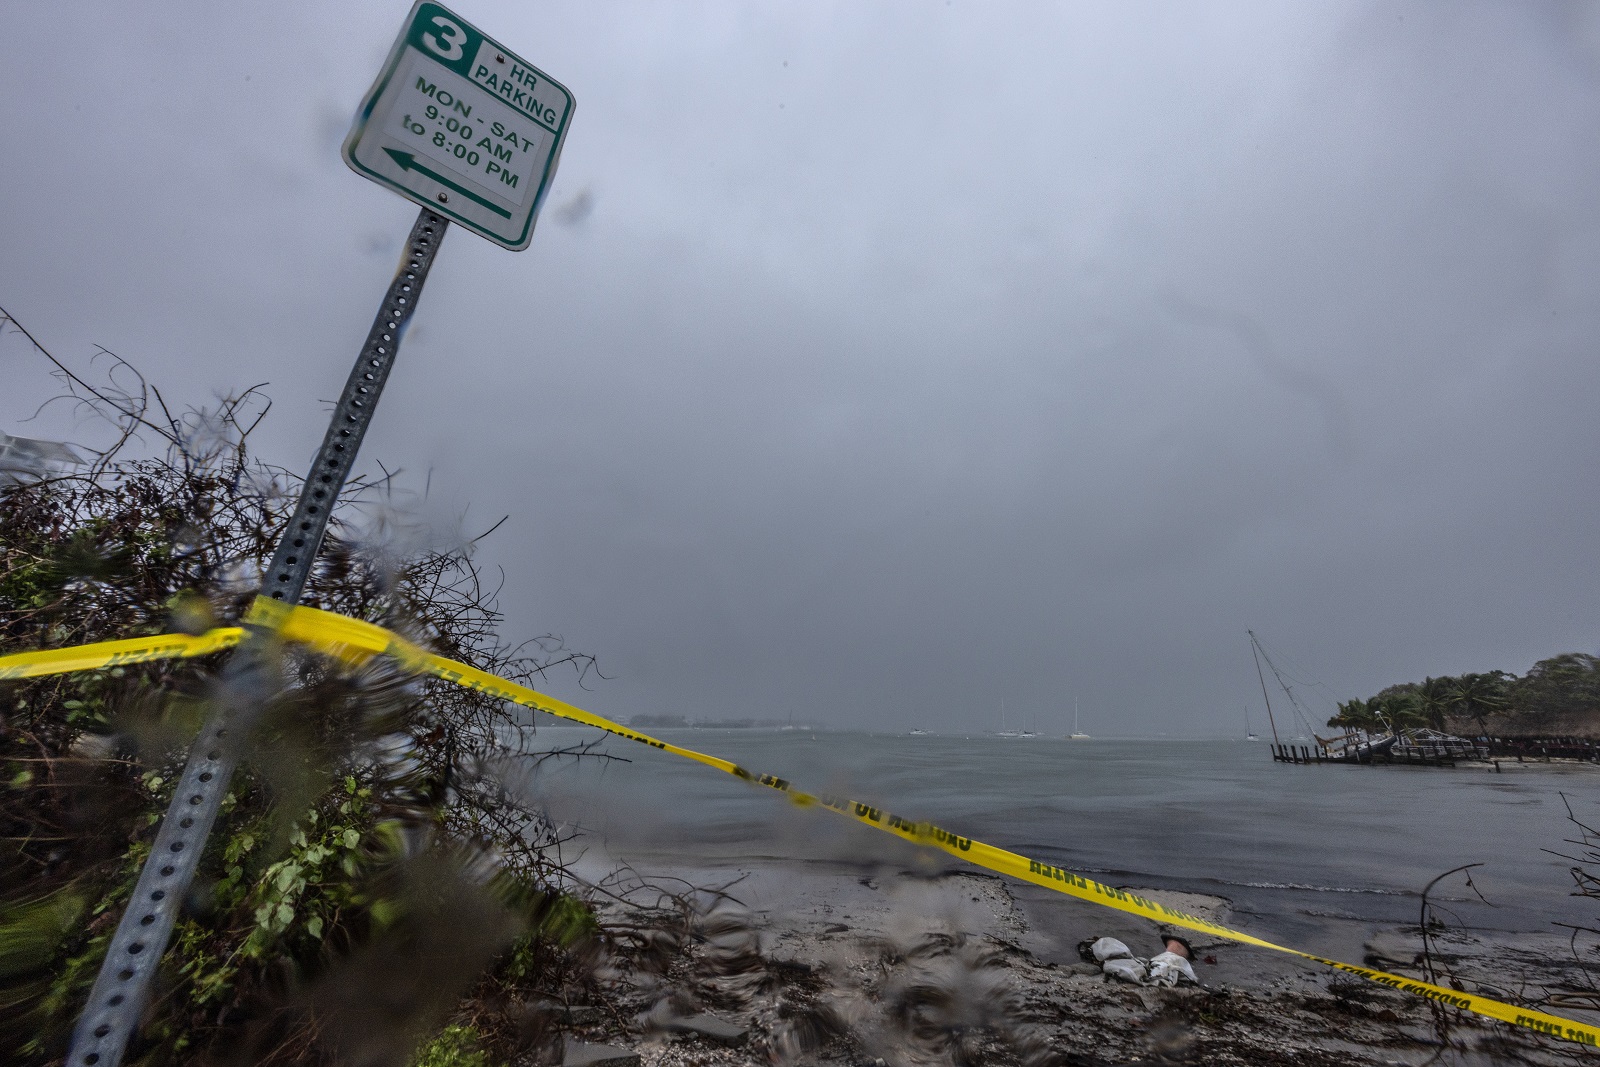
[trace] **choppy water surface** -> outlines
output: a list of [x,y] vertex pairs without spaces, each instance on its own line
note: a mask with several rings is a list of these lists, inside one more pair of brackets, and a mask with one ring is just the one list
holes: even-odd
[[[1329,924],[1416,921],[1419,892],[1433,877],[1461,864],[1482,862],[1473,879],[1493,908],[1478,905],[1458,874],[1435,893],[1467,923],[1500,930],[1550,930],[1551,920],[1594,922],[1596,906],[1570,897],[1569,863],[1547,853],[1571,834],[1561,793],[1593,824],[1600,821],[1600,770],[1552,765],[1497,774],[1485,770],[1278,765],[1264,745],[1239,742],[1071,741],[728,730],[661,731],[675,743],[735,760],[752,771],[780,774],[801,788],[852,797],[1119,885],[1190,890],[1227,897],[1253,933],[1324,945]],[[635,743],[609,739],[603,750],[633,761],[543,770],[532,784],[557,818],[604,839],[610,853],[638,864],[730,864],[767,857],[906,863],[914,850],[823,811],[796,809],[775,793]],[[595,734],[578,728],[543,729],[532,747],[549,748]]]

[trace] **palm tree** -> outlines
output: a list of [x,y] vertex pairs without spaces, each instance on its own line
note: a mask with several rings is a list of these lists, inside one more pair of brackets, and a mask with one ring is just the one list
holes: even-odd
[[1453,702],[1459,679],[1448,677],[1429,677],[1417,689],[1417,695],[1420,699],[1420,711],[1427,724],[1442,732],[1445,726],[1445,714]]
[[1465,674],[1456,679],[1447,703],[1450,710],[1457,714],[1474,718],[1477,723],[1480,736],[1487,735],[1486,716],[1506,709],[1509,705],[1509,695],[1507,691],[1507,673],[1498,670],[1489,672]]
[[1377,704],[1373,701],[1365,701],[1358,698],[1338,704],[1338,714],[1328,720],[1328,725],[1353,730],[1359,730],[1369,735],[1381,729],[1382,723],[1376,712]]
[[1377,716],[1387,727],[1391,733],[1399,734],[1403,730],[1412,729],[1425,725],[1428,721],[1422,697],[1417,692],[1402,692],[1379,698],[1376,702],[1379,706],[1374,710]]
[[1355,725],[1352,705],[1360,703],[1358,699],[1337,703],[1337,713],[1328,720],[1326,726],[1350,729]]

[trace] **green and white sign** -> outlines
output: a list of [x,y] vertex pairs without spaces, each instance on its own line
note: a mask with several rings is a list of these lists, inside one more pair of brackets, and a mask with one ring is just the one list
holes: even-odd
[[418,0],[379,77],[366,96],[341,152],[353,170],[505,247],[519,251],[529,245],[538,211],[552,183],[575,102],[568,90],[440,4]]

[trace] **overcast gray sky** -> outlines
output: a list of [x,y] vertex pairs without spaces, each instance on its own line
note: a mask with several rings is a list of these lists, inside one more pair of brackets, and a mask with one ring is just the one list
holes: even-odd
[[[1430,674],[1502,668],[1600,644],[1595,342],[1600,333],[1600,7],[1589,3],[1009,4],[992,3],[618,4],[455,0],[454,9],[567,84],[578,101],[559,176],[530,251],[512,254],[458,228],[448,235],[363,454],[433,488],[422,513],[447,537],[460,513],[474,532],[509,514],[483,558],[507,571],[508,637],[558,630],[615,676],[589,693],[551,686],[600,713],[785,717],[872,728],[994,729],[1000,703],[1063,732],[1080,697],[1085,730],[1100,735],[1238,735],[1247,702],[1263,727],[1246,626],[1342,697]],[[0,301],[57,354],[81,365],[102,344],[187,401],[265,380],[276,403],[260,444],[268,458],[303,467],[379,301],[416,208],[346,169],[337,149],[410,4],[11,3],[0,40]],[[39,358],[12,334],[0,340],[0,430],[69,437],[59,414],[23,421],[53,387]]]

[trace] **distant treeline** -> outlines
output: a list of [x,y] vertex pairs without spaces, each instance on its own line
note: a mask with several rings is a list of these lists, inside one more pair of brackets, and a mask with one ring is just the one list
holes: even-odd
[[1345,701],[1327,725],[1375,733],[1403,729],[1429,727],[1448,732],[1514,736],[1531,734],[1586,736],[1600,735],[1600,657],[1583,653],[1564,653],[1538,662],[1522,677],[1500,670],[1432,678],[1389,686],[1370,698]]

